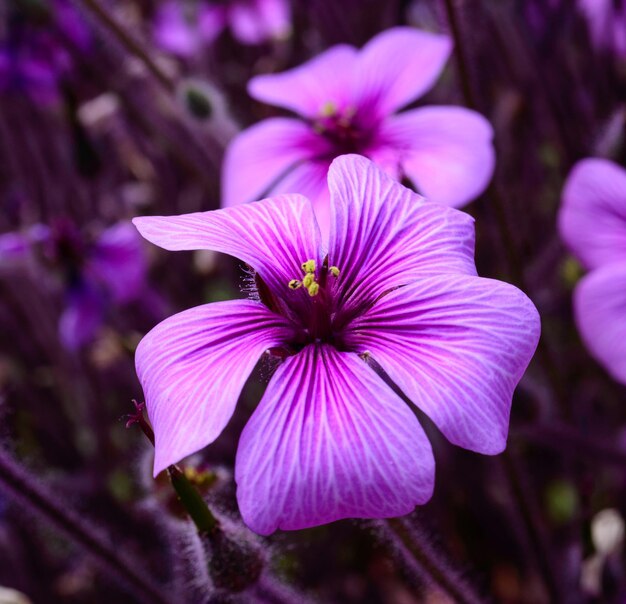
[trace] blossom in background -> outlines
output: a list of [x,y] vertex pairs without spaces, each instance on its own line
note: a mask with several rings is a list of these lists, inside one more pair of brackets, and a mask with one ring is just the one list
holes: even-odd
[[435,478],[432,450],[415,414],[368,363],[371,356],[418,407],[428,414],[450,442],[480,453],[495,454],[505,449],[512,394],[535,350],[540,329],[537,311],[525,294],[509,284],[477,277],[474,262],[474,225],[470,215],[425,200],[395,181],[364,157],[350,155],[337,158],[330,167],[331,231],[326,250],[311,202],[301,195],[283,195],[232,208],[178,216],[135,218],[134,223],[145,238],[168,250],[211,249],[237,257],[254,269],[259,298],[212,303],[187,310],[165,320],[146,335],[137,348],[136,365],[156,438],[155,474],[215,440],[229,421],[245,382],[261,355],[281,360],[261,401],[240,437],[235,473],[239,505],[245,522],[258,533],[307,527],[347,517],[386,517],[405,514],[430,498]]
[[38,104],[47,105],[57,102],[60,97],[60,80],[72,70],[73,61],[67,45],[72,46],[83,53],[90,45],[90,34],[80,16],[66,0],[55,0],[49,4],[18,7],[8,9],[8,25],[5,31],[5,37],[0,39],[0,93],[16,93],[25,95]]
[[335,46],[300,67],[279,74],[258,76],[250,81],[248,89],[253,98],[294,111],[300,118],[281,117],[264,120],[239,134],[228,147],[223,168],[223,207],[255,200],[269,193],[301,193],[312,199],[320,225],[329,226],[329,208],[326,174],[333,158],[344,153],[358,153],[371,159],[397,180],[407,177],[429,200],[456,207],[466,204],[482,192],[492,176],[494,165],[491,126],[480,114],[461,107],[432,106],[394,113],[427,92],[438,78],[451,52],[451,43],[448,37],[399,26],[379,34],[360,50],[348,45]]
[[585,344],[594,357],[619,381],[626,382],[626,170],[608,160],[591,158],[583,160],[572,169],[564,188],[559,218],[559,226],[562,237],[571,250],[590,272],[577,284],[574,294],[574,308],[577,325]]
[[59,221],[52,228],[38,224],[24,231],[0,235],[0,267],[10,265],[40,250],[42,260],[50,264],[59,271],[62,277],[65,299],[65,308],[59,321],[59,334],[64,347],[75,351],[92,340],[101,326],[110,307],[134,301],[145,291],[146,261],[141,238],[130,222],[120,222],[101,232],[98,237],[90,241],[68,221]]
[[611,50],[622,57],[626,57],[626,1],[622,0],[579,0],[579,6],[587,18],[593,42],[599,47]]
[[169,0],[159,5],[154,20],[153,33],[156,44],[165,50],[184,58],[190,57],[201,51],[202,47],[213,42],[225,28],[230,27],[234,37],[243,44],[253,45],[284,37],[289,34],[291,28],[289,4],[287,0],[234,0],[230,2],[197,2],[191,3]]

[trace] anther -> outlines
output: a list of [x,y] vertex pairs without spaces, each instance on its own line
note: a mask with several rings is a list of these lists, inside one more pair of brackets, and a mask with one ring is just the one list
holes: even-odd
[[318,294],[319,290],[319,284],[316,282],[312,282],[307,288],[308,292],[311,297],[313,297]]
[[314,273],[316,269],[316,264],[315,260],[312,259],[305,262],[301,265],[302,270],[306,273]]
[[302,285],[306,288],[310,288],[308,287],[315,281],[315,277],[313,273],[307,273],[304,277],[302,281]]
[[334,277],[338,277],[340,273],[340,272],[339,268],[335,266],[330,266],[328,270],[330,274]]
[[288,283],[289,288],[294,290],[299,288],[302,286],[302,282],[298,280],[294,279]]

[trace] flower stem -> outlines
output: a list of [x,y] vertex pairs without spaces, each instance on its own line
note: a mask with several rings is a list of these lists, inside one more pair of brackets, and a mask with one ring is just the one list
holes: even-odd
[[432,546],[415,531],[410,529],[403,518],[390,518],[379,524],[389,541],[398,548],[403,555],[412,559],[417,565],[417,572],[422,575],[425,580],[437,586],[457,604],[476,604],[483,601],[480,597],[475,594],[458,573],[452,570],[440,554],[435,552]]
[[[209,535],[219,528],[219,523],[197,489],[176,465],[170,465],[167,470],[171,483],[181,503],[194,523],[199,533]],[[126,427],[137,424],[154,447],[155,441],[153,429],[145,419],[143,413],[146,404],[132,400],[135,407],[135,413],[129,416]]]
[[50,490],[11,458],[7,452],[0,447],[0,489],[23,509],[55,527],[74,543],[90,554],[94,561],[113,574],[141,601],[153,604],[166,604],[169,600],[162,587],[153,585],[136,567],[135,561],[128,559],[101,534],[88,525],[78,512],[68,507],[67,503],[58,499]]
[[121,24],[96,0],[79,0],[98,20],[108,31],[114,35],[117,39],[129,52],[140,60],[164,89],[171,93],[175,92],[175,85],[169,77],[150,56],[140,43],[129,34]]

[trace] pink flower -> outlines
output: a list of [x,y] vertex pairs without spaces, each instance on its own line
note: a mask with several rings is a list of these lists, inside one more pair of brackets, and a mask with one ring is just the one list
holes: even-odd
[[161,4],[157,10],[154,26],[154,37],[158,46],[181,57],[190,57],[201,51],[202,47],[213,42],[225,28],[230,27],[235,38],[241,43],[251,45],[259,44],[272,39],[286,36],[291,30],[289,6],[287,0],[233,0],[229,2],[208,2],[202,1],[192,4],[171,0],[167,0]]
[[577,324],[583,340],[592,354],[609,372],[616,380],[626,383],[626,170],[611,161],[600,159],[585,159],[577,164],[570,173],[563,191],[559,222],[562,237],[571,250],[591,272],[578,283],[574,295],[574,307]]
[[596,46],[613,51],[620,56],[626,57],[626,2],[613,0],[579,0],[580,7],[587,18],[592,38]]
[[256,532],[267,535],[277,528],[298,529],[349,517],[386,517],[405,514],[431,497],[434,481],[434,462],[430,444],[413,412],[372,367],[372,358],[420,409],[428,414],[451,443],[482,453],[495,454],[505,449],[512,394],[535,350],[540,329],[537,311],[528,298],[512,285],[477,277],[473,259],[475,233],[470,215],[424,200],[386,175],[368,159],[352,155],[337,158],[330,167],[331,231],[326,250],[311,202],[301,195],[286,195],[222,210],[177,216],[136,218],[134,222],[144,237],[168,250],[212,249],[237,257],[253,269],[259,295],[254,299],[219,302],[190,309],[165,320],[146,335],[137,348],[136,364],[156,438],[155,474],[215,440],[229,421],[245,381],[261,356],[280,362],[261,401],[241,435],[236,460],[237,497],[244,521]]
[[300,118],[282,117],[264,120],[238,135],[227,150],[223,171],[223,205],[227,207],[255,200],[266,194],[299,192],[312,199],[321,227],[329,226],[329,207],[326,174],[333,158],[344,153],[357,153],[369,157],[397,180],[407,176],[429,200],[456,207],[467,204],[485,189],[493,173],[494,161],[491,126],[481,115],[460,107],[431,106],[394,113],[424,94],[434,85],[450,54],[451,43],[448,37],[399,26],[376,36],[360,51],[349,45],[335,46],[301,66],[281,74],[258,76],[250,81],[248,91],[254,98],[283,107],[298,114]]

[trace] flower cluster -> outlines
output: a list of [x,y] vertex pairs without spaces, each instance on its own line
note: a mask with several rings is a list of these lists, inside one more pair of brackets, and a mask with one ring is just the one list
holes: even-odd
[[203,46],[212,44],[225,28],[230,27],[234,37],[243,44],[253,45],[287,36],[290,31],[290,19],[288,0],[233,0],[229,2],[217,1],[208,1],[190,2],[174,0],[166,0],[159,5],[154,18],[153,34],[156,44],[165,50],[183,58],[190,58],[199,53]]

